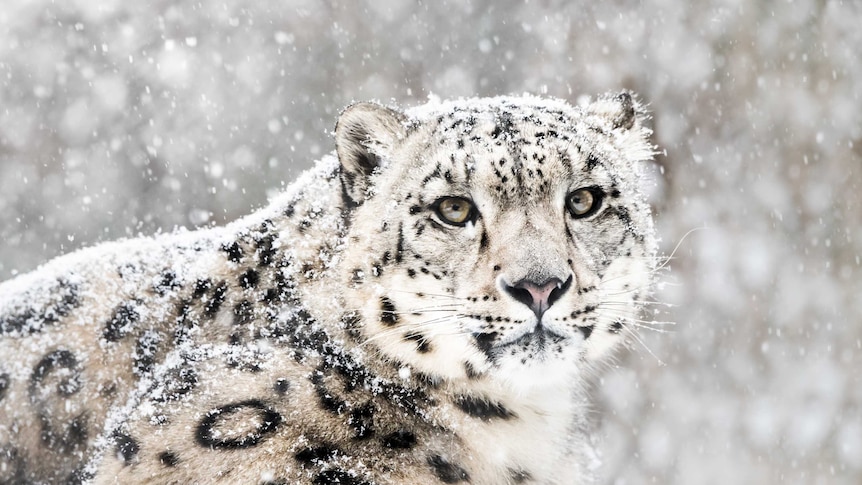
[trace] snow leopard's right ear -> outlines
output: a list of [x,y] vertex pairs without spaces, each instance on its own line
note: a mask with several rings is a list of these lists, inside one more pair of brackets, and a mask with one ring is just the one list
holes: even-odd
[[399,112],[374,103],[361,102],[351,105],[344,110],[338,119],[335,130],[336,150],[341,166],[341,181],[346,205],[355,206],[362,204],[366,198],[369,179],[374,171],[385,163],[393,146],[407,134],[406,116]]

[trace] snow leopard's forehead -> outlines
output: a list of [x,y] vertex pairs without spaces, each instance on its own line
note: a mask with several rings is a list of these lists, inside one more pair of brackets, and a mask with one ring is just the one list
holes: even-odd
[[[408,152],[401,155],[409,160],[405,173],[406,178],[422,177],[423,186],[439,178],[448,186],[477,187],[494,199],[533,202],[585,185],[600,185],[610,189],[630,192],[636,175],[630,155],[640,156],[646,151],[640,146],[629,146],[616,139],[607,121],[579,107],[573,107],[562,101],[529,97],[496,97],[453,101],[437,104],[431,103],[406,112],[415,125],[413,137],[419,144],[406,143]],[[643,144],[641,136],[636,142]]]

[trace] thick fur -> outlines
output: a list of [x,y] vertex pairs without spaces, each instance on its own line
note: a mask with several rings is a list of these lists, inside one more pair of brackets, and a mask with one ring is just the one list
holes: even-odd
[[[579,107],[536,97],[475,99],[424,105],[404,113],[366,103],[349,107],[337,121],[336,156],[327,156],[268,207],[225,227],[106,244],[66,256],[0,286],[0,483],[208,483],[361,484],[506,483],[589,484],[593,459],[585,428],[585,384],[605,355],[624,340],[652,279],[655,246],[649,210],[637,187],[638,161],[652,157],[642,107],[625,92]],[[600,206],[586,217],[574,217],[566,202],[572,193],[585,187],[601,195]],[[448,196],[471,202],[474,217],[462,225],[443,219],[437,207]],[[530,304],[526,289],[544,286],[552,293],[547,305]]]

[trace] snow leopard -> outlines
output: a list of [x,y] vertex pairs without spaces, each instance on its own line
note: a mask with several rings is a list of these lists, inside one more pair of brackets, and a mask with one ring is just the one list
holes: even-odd
[[0,483],[397,484],[591,484],[598,464],[589,431],[589,386],[615,349],[631,339],[656,269],[656,244],[651,211],[641,181],[644,163],[654,155],[646,108],[633,94],[624,91],[577,103],[530,95],[431,101],[407,110],[366,102],[349,105],[336,120],[333,150],[264,207],[232,223],[101,244],[63,256],[0,285]]

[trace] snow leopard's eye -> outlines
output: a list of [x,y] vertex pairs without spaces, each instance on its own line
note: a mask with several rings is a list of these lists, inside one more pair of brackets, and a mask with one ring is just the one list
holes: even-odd
[[588,187],[575,190],[569,194],[566,200],[567,207],[572,217],[576,219],[588,217],[596,212],[600,208],[603,194],[599,188],[595,187]]
[[442,221],[452,225],[463,226],[475,218],[475,208],[472,202],[464,198],[458,197],[444,197],[435,202],[434,207],[437,215]]

